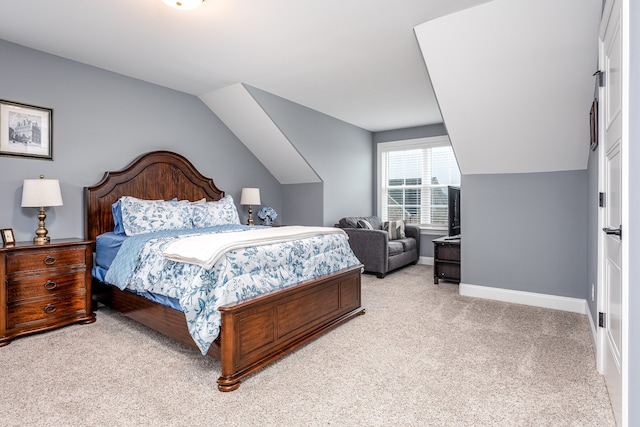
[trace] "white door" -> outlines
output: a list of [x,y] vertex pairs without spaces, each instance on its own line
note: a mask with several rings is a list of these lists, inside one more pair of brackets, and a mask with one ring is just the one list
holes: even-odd
[[601,282],[598,305],[599,312],[603,314],[600,333],[601,365],[618,425],[622,425],[622,367],[623,302],[622,295],[623,270],[622,241],[624,237],[622,194],[623,189],[622,132],[622,57],[621,0],[614,1],[611,8],[607,8],[602,22],[600,34],[600,70],[603,74],[604,86],[600,92],[601,155],[601,191],[605,192],[604,207],[600,212],[602,229],[600,261],[600,276]]

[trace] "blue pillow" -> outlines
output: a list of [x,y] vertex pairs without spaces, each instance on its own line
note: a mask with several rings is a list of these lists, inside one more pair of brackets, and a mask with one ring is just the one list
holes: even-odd
[[112,205],[112,213],[115,225],[114,230],[114,234],[118,234],[125,235],[125,232],[123,224],[121,208],[121,203],[120,199]]

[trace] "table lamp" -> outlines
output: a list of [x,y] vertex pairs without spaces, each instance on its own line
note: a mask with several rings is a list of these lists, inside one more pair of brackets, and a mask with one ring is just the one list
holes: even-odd
[[248,225],[252,226],[254,224],[252,216],[252,205],[258,205],[261,203],[260,198],[260,193],[259,188],[243,188],[241,196],[241,202],[240,200],[241,205],[249,205],[248,214]]
[[39,207],[39,212],[38,216],[39,224],[35,233],[34,244],[39,245],[47,244],[51,239],[47,235],[48,231],[45,227],[45,208],[55,206],[63,206],[59,182],[57,179],[44,179],[44,175],[40,175],[40,179],[25,179],[23,185],[22,202],[21,207]]

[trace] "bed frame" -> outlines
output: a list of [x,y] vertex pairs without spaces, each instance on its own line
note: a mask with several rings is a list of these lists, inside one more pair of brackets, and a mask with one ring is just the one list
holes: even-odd
[[[221,375],[217,381],[219,391],[232,391],[238,388],[242,379],[336,326],[364,312],[361,302],[361,266],[356,266],[304,283],[219,308],[222,316],[221,332],[218,338],[211,346],[207,354],[221,360]],[[120,172],[107,172],[98,184],[85,188],[85,237],[94,241],[97,235],[115,229],[110,206],[122,196],[127,195],[145,199],[167,200],[177,197],[181,200],[218,200],[226,194],[217,188],[212,180],[203,176],[185,157],[168,151],[156,151],[142,155]],[[180,342],[197,349],[189,333],[183,313],[131,293],[103,283],[93,278],[92,289],[94,301],[111,307],[128,317]]]

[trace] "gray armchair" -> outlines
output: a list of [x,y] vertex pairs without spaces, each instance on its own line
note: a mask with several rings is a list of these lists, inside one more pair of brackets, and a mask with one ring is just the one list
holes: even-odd
[[[364,266],[364,271],[376,274],[378,278],[383,278],[388,272],[409,264],[415,264],[419,261],[420,238],[420,230],[418,226],[405,224],[405,238],[390,240],[388,232],[384,230],[384,224],[377,215],[367,217],[344,217],[336,225],[344,230],[349,237],[350,246],[357,257]],[[365,220],[374,229],[363,228],[361,220]]]

